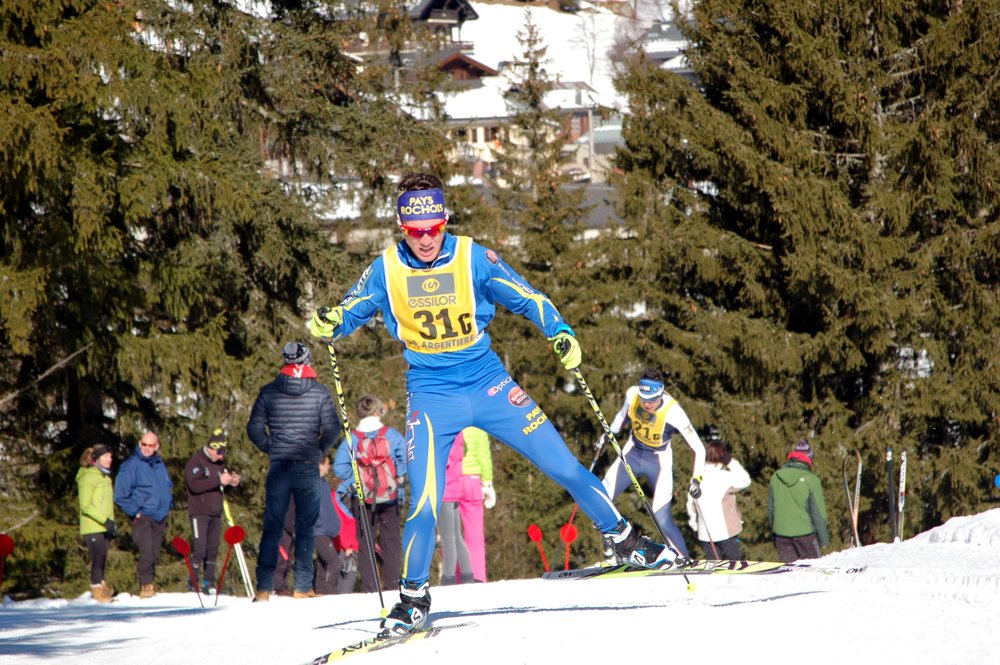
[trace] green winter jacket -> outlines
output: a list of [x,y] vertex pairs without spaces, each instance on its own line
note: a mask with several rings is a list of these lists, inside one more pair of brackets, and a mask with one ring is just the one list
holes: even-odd
[[778,536],[793,538],[816,533],[822,547],[829,545],[828,517],[822,488],[819,478],[813,474],[806,463],[795,461],[790,461],[772,475],[770,482],[768,500],[768,512],[769,522],[773,533]]
[[482,482],[492,482],[493,476],[492,458],[490,449],[489,436],[486,432],[474,427],[469,427],[463,430],[463,435],[465,444],[462,471],[462,475],[479,475]]
[[80,535],[86,535],[105,532],[105,522],[109,519],[114,520],[113,487],[111,477],[104,474],[94,466],[81,467],[76,476],[80,507]]

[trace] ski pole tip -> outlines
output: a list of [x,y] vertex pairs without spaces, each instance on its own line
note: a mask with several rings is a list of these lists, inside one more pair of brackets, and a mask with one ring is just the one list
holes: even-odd
[[692,594],[696,592],[696,587],[694,583],[692,582],[687,585],[687,591]]
[[383,618],[387,617],[389,612],[389,609],[385,607],[382,607],[380,613],[380,617]]

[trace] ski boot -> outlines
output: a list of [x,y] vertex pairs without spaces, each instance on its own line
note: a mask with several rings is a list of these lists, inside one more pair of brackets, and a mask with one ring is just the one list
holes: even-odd
[[414,583],[403,580],[400,586],[400,601],[396,603],[389,613],[381,622],[380,636],[402,635],[419,629],[426,621],[431,602],[429,591],[429,583],[425,581],[421,584]]
[[626,520],[621,520],[612,531],[604,533],[605,550],[612,550],[615,563],[653,569],[657,569],[673,567],[683,567],[689,560],[671,547],[655,543],[645,536],[640,536]]

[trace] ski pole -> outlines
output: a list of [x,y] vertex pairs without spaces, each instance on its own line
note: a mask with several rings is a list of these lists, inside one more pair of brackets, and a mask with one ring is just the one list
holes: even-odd
[[[364,492],[348,420],[346,406],[335,349],[331,340],[327,347],[334,379],[334,384],[343,434],[348,447],[359,507],[359,515],[363,535],[369,555],[372,573],[378,593],[382,616],[386,616],[388,611],[385,606],[382,594],[382,585],[376,562],[376,555],[372,536],[370,532],[364,498]],[[317,312],[320,317],[324,319],[328,308],[321,307]]]
[[[666,535],[656,519],[648,500],[625,457],[600,408],[579,368],[572,369],[572,371],[578,383],[585,394],[606,435],[608,440],[618,455],[630,479],[635,490],[665,545],[670,546],[673,551],[680,553],[679,549],[674,545]],[[694,587],[687,575],[682,572],[681,574],[688,586],[688,591],[693,591]]]
[[896,506],[896,501],[895,490],[893,480],[893,469],[892,452],[891,448],[887,448],[886,459],[888,490],[889,522],[891,542],[898,542]]
[[[241,543],[237,542],[235,545],[238,566],[244,585],[247,596],[252,600],[255,596],[254,586],[249,573]],[[235,525],[225,494],[225,490],[222,488],[223,500],[223,508],[226,521],[229,527],[234,527]]]
[[848,507],[849,517],[851,522],[853,542],[855,547],[860,547],[860,541],[858,533],[857,516],[857,510],[858,496],[860,489],[860,469],[861,461],[859,452],[855,451],[858,458],[858,473],[855,491],[855,499],[852,501],[846,467],[847,462],[850,455],[849,453],[845,455],[842,461],[842,475]]
[[530,539],[535,542],[539,551],[543,564],[545,572],[550,572],[550,567],[541,542],[542,538],[542,533],[540,528],[535,524],[533,523],[528,526],[528,534]]
[[721,560],[714,539],[709,530],[708,525],[700,508],[700,503],[699,499],[695,498],[694,503],[696,511],[700,524],[704,525],[705,531],[708,537],[711,548],[716,560]]
[[[595,447],[595,452],[590,466],[588,467],[588,471],[592,473],[606,445],[606,440],[603,436]],[[570,517],[566,525],[571,525],[578,509],[578,504],[575,502]]]
[[198,582],[191,563],[189,557],[191,550],[190,544],[183,537],[177,536],[172,539],[172,547],[183,557],[189,571],[189,575],[193,586],[198,598],[200,606],[204,609],[204,604],[202,600],[198,586]]
[[905,494],[907,455],[905,450],[900,453],[900,469],[898,497],[898,537],[901,541],[903,537],[903,510],[906,496]]
[[859,508],[860,494],[862,475],[862,459],[860,451],[855,450],[858,464],[857,469],[854,499],[852,510],[852,525],[857,547],[861,547],[859,531]]

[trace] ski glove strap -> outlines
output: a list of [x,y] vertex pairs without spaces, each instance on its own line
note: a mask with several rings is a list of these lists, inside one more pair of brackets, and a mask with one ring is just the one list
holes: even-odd
[[553,347],[555,352],[567,370],[573,370],[579,367],[582,361],[582,351],[578,341],[573,336],[566,332],[561,332],[549,340],[553,342]]

